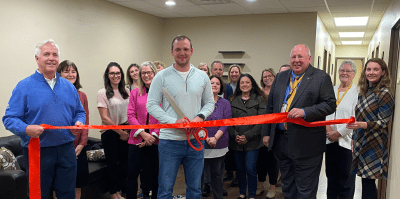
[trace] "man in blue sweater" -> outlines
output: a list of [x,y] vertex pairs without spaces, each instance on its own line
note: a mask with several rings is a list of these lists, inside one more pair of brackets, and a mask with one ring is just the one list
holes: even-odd
[[59,52],[58,47],[53,40],[46,40],[36,45],[36,50],[35,57],[38,67],[34,74],[19,82],[13,91],[3,118],[3,122],[6,129],[17,135],[22,139],[21,143],[24,148],[24,163],[28,170],[28,145],[31,138],[39,138],[41,146],[41,199],[47,199],[48,198],[52,182],[58,199],[68,199],[75,198],[76,168],[76,156],[73,142],[75,138],[74,131],[65,129],[55,130],[44,130],[39,124],[47,124],[57,126],[62,126],[81,125],[85,123],[86,117],[76,89],[69,81],[63,78],[56,72],[59,62]]

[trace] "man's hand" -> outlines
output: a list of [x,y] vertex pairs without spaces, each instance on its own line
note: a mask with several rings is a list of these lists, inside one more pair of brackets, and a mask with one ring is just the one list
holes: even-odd
[[25,129],[26,134],[30,137],[33,138],[39,138],[39,136],[43,133],[44,129],[44,128],[38,125],[28,125]]
[[289,119],[302,118],[304,117],[304,111],[302,109],[294,108],[293,109],[292,108],[288,114],[287,118]]
[[338,140],[342,135],[337,131],[328,131],[326,134],[328,140],[332,142],[334,142],[338,141]]
[[[71,133],[76,136],[77,135],[83,132],[82,131],[81,129],[71,129]],[[75,126],[80,125],[84,125],[80,122],[78,120],[75,124]]]
[[263,138],[263,142],[266,147],[269,147],[269,144],[270,136],[264,136]]
[[197,116],[190,122],[203,122],[204,120],[198,116]]
[[85,145],[77,145],[77,147],[75,149],[76,156],[78,156],[81,152],[84,146]]

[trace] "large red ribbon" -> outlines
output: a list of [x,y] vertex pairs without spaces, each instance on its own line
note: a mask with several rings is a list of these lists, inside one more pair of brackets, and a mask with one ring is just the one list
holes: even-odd
[[[287,119],[287,112],[285,113],[276,113],[270,114],[228,119],[206,121],[202,122],[179,123],[169,124],[136,125],[88,125],[66,126],[53,126],[45,124],[40,125],[45,129],[119,129],[141,129],[182,128],[205,127],[232,126],[261,124],[280,123],[288,122],[308,127],[316,127],[336,124],[351,123],[355,121],[354,117],[347,119],[341,119],[325,121],[320,121],[308,123],[301,118],[291,119]],[[29,145],[29,190],[31,199],[40,199],[40,142],[38,138],[31,138]]]

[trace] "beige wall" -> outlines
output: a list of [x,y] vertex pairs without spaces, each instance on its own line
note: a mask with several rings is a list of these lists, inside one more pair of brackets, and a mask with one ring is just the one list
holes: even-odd
[[[318,15],[316,22],[316,35],[315,50],[314,63],[313,61],[315,67],[318,67],[318,57],[320,57],[320,65],[319,67],[322,71],[323,66],[324,50],[328,51],[327,52],[326,65],[331,68],[332,64],[334,64],[335,56],[335,45],[332,39],[326,29],[319,16]],[[331,54],[331,59],[330,66],[328,66],[329,60],[329,54]],[[330,75],[333,73],[329,74]],[[332,78],[333,80],[333,75]]]
[[[0,51],[2,59],[2,77],[0,81],[1,88],[0,111],[2,117],[13,89],[19,81],[30,75],[38,68],[34,58],[34,50],[37,43],[48,38],[53,38],[60,48],[60,61],[68,59],[76,63],[80,73],[82,89],[88,96],[90,117],[91,124],[102,124],[96,107],[97,91],[103,87],[102,76],[106,67],[110,61],[118,62],[125,71],[132,62],[139,63],[148,60],[157,60],[162,59],[161,51],[158,47],[162,40],[162,19],[157,17],[136,11],[102,0],[79,0],[57,1],[35,0],[36,1],[24,0],[16,1],[0,0],[0,25],[1,29],[0,38],[2,47]],[[3,128],[0,132],[0,137],[12,134]],[[98,130],[92,130],[89,135],[93,137],[99,137]]]
[[[383,18],[379,26],[376,31],[372,40],[369,45],[368,53],[368,57],[371,58],[371,53],[379,44],[380,48],[380,52],[378,56],[381,57],[383,52],[385,52],[384,61],[388,63],[390,40],[391,29],[396,22],[400,19],[400,0],[392,0],[389,5]],[[393,122],[393,129],[391,146],[390,150],[389,169],[388,181],[388,185],[386,193],[386,198],[390,199],[399,198],[400,192],[400,169],[400,136],[399,134],[400,124],[396,122]],[[398,83],[396,87],[395,100],[395,104],[400,105],[400,87]],[[398,121],[400,116],[400,107],[395,107],[394,121]],[[388,66],[391,67],[397,67],[395,66]]]
[[[166,64],[170,66],[173,62],[173,58],[170,53],[171,43],[172,39],[177,35],[182,34],[188,36],[192,41],[194,52],[190,62],[196,66],[201,62],[205,62],[211,64],[214,60],[218,60],[228,63],[245,63],[244,72],[252,75],[258,83],[261,77],[260,72],[266,68],[273,68],[276,72],[282,64],[289,64],[290,51],[296,44],[303,43],[309,46],[312,54],[315,49],[316,19],[317,13],[298,13],[296,14],[276,14],[254,15],[229,16],[207,17],[165,19],[163,31],[165,33],[162,47],[163,57]],[[218,51],[245,51],[245,54],[239,58],[228,57],[218,53]]]

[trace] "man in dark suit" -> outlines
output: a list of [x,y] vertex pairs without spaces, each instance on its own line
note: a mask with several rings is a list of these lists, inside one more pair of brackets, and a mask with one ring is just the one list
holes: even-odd
[[[323,154],[325,150],[326,130],[324,126],[320,127],[306,127],[291,123],[267,124],[263,126],[262,134],[264,144],[271,150],[272,148],[278,161],[281,173],[281,180],[282,188],[285,198],[296,199],[315,199],[318,187],[319,176],[322,164]],[[291,69],[277,74],[271,88],[266,109],[267,114],[271,113],[288,112],[288,119],[302,118],[309,122],[325,120],[326,116],[334,112],[336,108],[336,101],[330,76],[323,71],[314,67],[310,64],[311,60],[310,51],[307,46],[301,44],[294,47],[291,52],[290,63]]]

